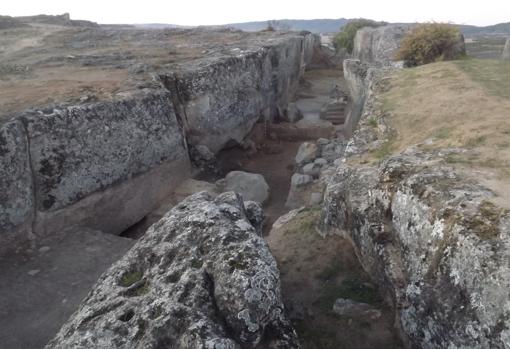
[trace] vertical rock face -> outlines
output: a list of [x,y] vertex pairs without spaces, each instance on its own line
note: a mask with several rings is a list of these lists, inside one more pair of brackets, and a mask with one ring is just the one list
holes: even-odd
[[304,34],[279,34],[265,42],[249,40],[246,48],[229,50],[224,54],[184,62],[170,72],[161,66],[154,75],[156,81],[146,82],[151,88],[122,93],[109,100],[99,102],[57,107],[21,113],[8,122],[0,125],[0,160],[2,176],[0,180],[0,243],[24,238],[32,228],[36,234],[49,234],[70,225],[77,225],[110,233],[118,234],[144,217],[184,179],[189,176],[191,166],[188,153],[188,145],[206,145],[215,153],[231,140],[241,142],[258,119],[265,117],[268,122],[284,113],[302,75],[305,65],[311,61],[319,39],[316,35]]
[[344,77],[350,92],[352,102],[347,115],[344,125],[344,131],[347,137],[350,137],[358,123],[359,119],[361,115],[366,96],[365,97],[366,88],[365,84],[368,71],[368,65],[356,59],[348,59],[343,61],[343,67]]
[[[449,166],[442,159],[449,154],[446,150],[426,151],[412,146],[400,154],[391,156],[380,164],[357,163],[351,160],[380,146],[392,133],[385,120],[386,115],[377,96],[384,84],[382,71],[375,70],[367,76],[364,107],[359,127],[347,145],[345,152],[345,161],[330,178],[324,198],[322,232],[340,234],[351,240],[364,268],[381,287],[387,298],[395,307],[398,323],[410,348],[507,348],[510,342],[510,313],[509,309],[510,269],[508,264],[510,239],[510,212],[491,203],[492,192]],[[370,125],[369,119],[378,121],[377,127]]]
[[0,243],[0,252],[11,242],[15,239],[20,232],[26,237],[24,233],[30,230],[30,222],[34,211],[33,182],[30,169],[30,159],[27,142],[27,136],[23,125],[20,121],[16,120],[6,124],[0,128],[0,237],[0,241],[5,241],[5,243]]
[[[381,27],[373,28],[368,27],[360,29],[356,34],[354,42],[353,58],[377,67],[384,67],[397,65],[395,55],[400,47],[400,43],[404,36],[414,27],[411,25],[389,25]],[[459,33],[454,44],[442,53],[442,57],[446,60],[453,59],[466,53],[465,47],[464,36]]]
[[506,41],[506,43],[503,51],[502,58],[504,60],[510,60],[510,39],[509,37]]
[[[156,204],[181,180],[188,175],[190,166],[184,135],[173,111],[168,92],[161,90],[148,90],[135,93],[113,102],[100,102],[82,106],[54,109],[47,113],[30,112],[20,115],[16,122],[2,126],[3,133],[16,132],[9,142],[17,142],[16,146],[6,146],[7,151],[1,158],[6,164],[5,187],[9,193],[2,209],[3,215],[10,215],[10,225],[4,218],[0,223],[1,227],[9,235],[16,225],[33,225],[36,234],[51,232],[74,224],[103,230],[109,233],[119,233],[142,218]],[[9,149],[16,150],[16,154],[9,156]],[[10,188],[18,188],[16,193]]]
[[395,59],[395,55],[399,47],[400,42],[405,35],[412,27],[409,25],[389,25],[376,28],[372,28],[368,27],[360,29],[355,36],[353,54],[353,58],[357,59],[363,62],[378,66],[390,66]]
[[270,253],[267,244],[252,225],[259,222],[260,206],[251,202],[247,213],[240,196],[232,192],[222,194],[215,198],[203,192],[190,197],[174,208],[161,220],[150,228],[146,235],[118,262],[105,272],[78,310],[46,348],[79,348],[90,347],[113,348],[250,348],[259,344],[266,348],[298,348],[296,335],[285,315],[280,293],[280,281],[276,262]]
[[214,152],[220,151],[226,143],[233,140],[240,143],[256,122],[264,115],[268,120],[283,114],[297,88],[302,72],[314,49],[314,42],[319,39],[311,34],[284,40],[270,47],[254,47],[244,52],[240,50],[239,55],[196,67],[192,65],[185,66],[183,73],[160,76],[165,84],[178,98],[178,102],[182,107],[182,113],[188,128],[188,142],[193,145],[204,144]]

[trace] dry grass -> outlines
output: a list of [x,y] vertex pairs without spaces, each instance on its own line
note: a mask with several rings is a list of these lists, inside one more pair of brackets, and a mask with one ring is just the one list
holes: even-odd
[[456,147],[468,149],[464,154],[447,157],[446,162],[471,170],[475,169],[484,175],[480,178],[487,179],[487,173],[491,174],[490,178],[498,183],[495,188],[501,187],[501,181],[508,181],[510,158],[510,62],[483,60],[467,60],[454,62],[443,62],[400,71],[392,75],[389,90],[383,94],[384,108],[390,112],[389,124],[398,132],[392,143],[392,152],[395,153],[415,144],[428,140],[426,148],[436,148]]

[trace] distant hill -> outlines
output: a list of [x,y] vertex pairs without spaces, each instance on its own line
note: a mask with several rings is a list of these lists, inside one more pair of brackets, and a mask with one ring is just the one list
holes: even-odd
[[[271,21],[277,23],[277,25],[282,27],[282,29],[286,29],[298,31],[306,30],[315,33],[331,33],[339,31],[350,19],[340,18],[338,19],[324,19],[302,20],[292,20],[286,19]],[[268,27],[268,21],[255,21],[257,22],[234,23],[225,25],[225,26],[247,31],[260,31]]]
[[27,26],[31,24],[45,24],[66,26],[89,27],[95,27],[99,25],[94,22],[82,20],[72,20],[69,14],[65,12],[65,14],[53,16],[54,15],[46,15],[26,16],[20,17],[0,16],[0,29],[8,29]]
[[464,36],[468,37],[491,36],[510,36],[510,22],[506,23],[502,23],[494,25],[482,27],[475,26],[469,25],[458,25],[459,29],[463,32]]
[[170,24],[158,23],[146,23],[142,24],[134,24],[132,25],[139,28],[150,29],[161,29],[172,28],[170,29],[177,28],[192,28],[189,26],[183,26]]
[[[339,19],[325,19],[303,20],[291,20],[285,19],[272,21],[282,26],[282,29],[287,29],[299,31],[304,30],[316,33],[332,33],[337,32],[347,23],[352,19],[341,18]],[[459,28],[466,37],[493,36],[510,36],[510,22],[508,23],[502,23],[494,25],[482,27],[470,25],[458,25]],[[258,21],[256,22],[235,23],[224,25],[226,26],[247,31],[257,31],[265,29],[268,25],[268,21]]]

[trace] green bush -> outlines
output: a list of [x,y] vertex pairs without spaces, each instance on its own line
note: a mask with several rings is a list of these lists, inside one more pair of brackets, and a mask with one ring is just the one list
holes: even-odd
[[376,27],[381,26],[387,24],[384,22],[377,22],[372,20],[364,19],[358,19],[349,21],[346,25],[342,27],[340,32],[333,38],[333,43],[337,51],[342,48],[346,50],[350,54],[352,53],[354,46],[354,39],[356,34],[358,30],[364,27]]
[[458,29],[453,25],[442,23],[427,23],[415,26],[403,39],[399,50],[396,55],[396,60],[403,60],[408,67],[416,66],[449,59],[454,59],[460,54],[456,48],[458,46],[460,33]]

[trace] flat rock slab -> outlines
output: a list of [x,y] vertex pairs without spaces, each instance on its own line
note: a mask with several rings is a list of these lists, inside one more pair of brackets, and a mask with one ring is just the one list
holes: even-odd
[[62,325],[77,308],[102,273],[114,262],[124,255],[133,244],[133,240],[86,229],[81,229],[66,232],[41,241],[38,245],[31,248],[20,248],[15,252],[0,257],[0,348],[42,348],[57,332]]

